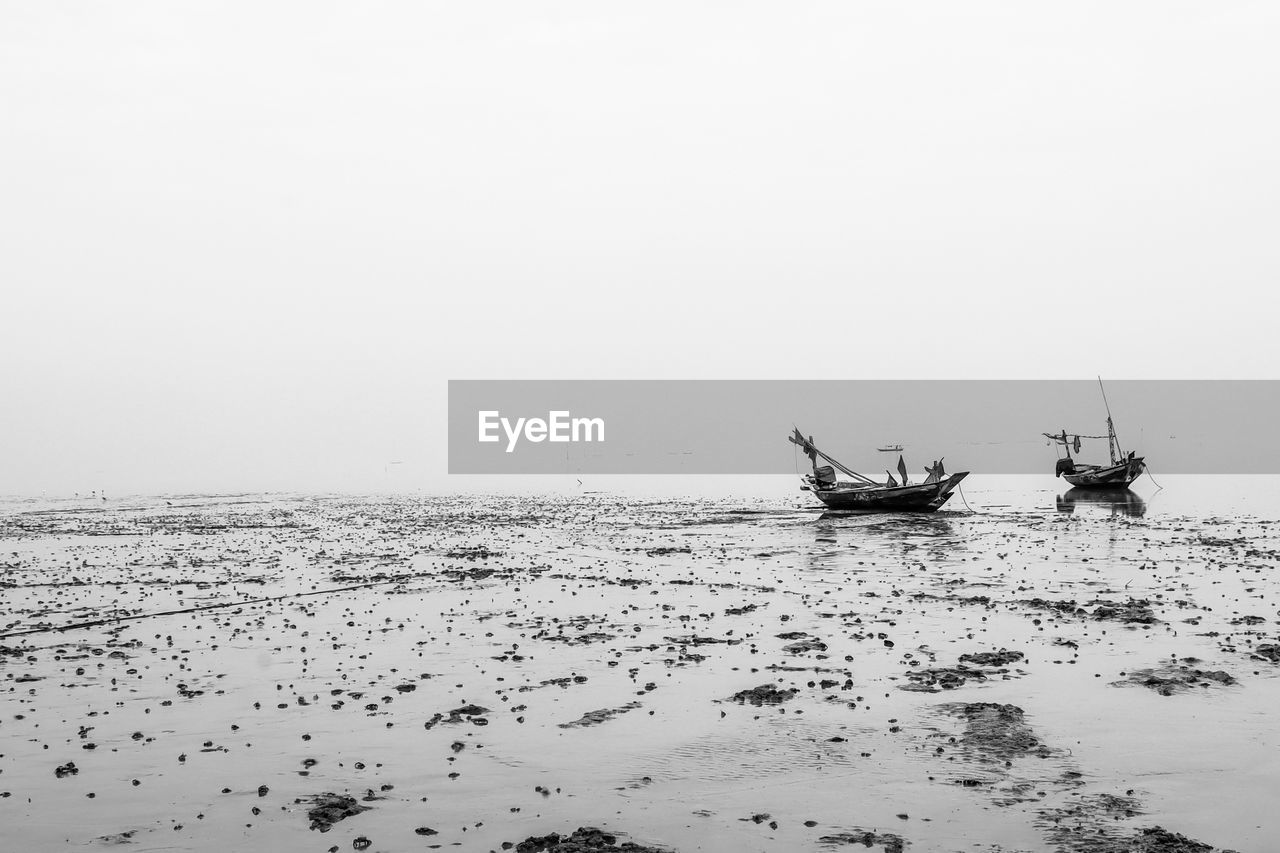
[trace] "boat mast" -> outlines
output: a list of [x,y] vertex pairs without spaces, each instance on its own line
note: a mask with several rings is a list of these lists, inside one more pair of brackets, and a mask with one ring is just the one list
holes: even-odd
[[1123,459],[1123,454],[1114,427],[1112,418],[1105,392],[1105,388],[1099,375],[1098,380],[1107,412],[1107,417],[1109,449],[1112,464],[1116,464],[1118,458]]
[[812,438],[806,440],[796,427],[793,436],[789,437],[790,442],[799,446],[805,451],[812,461],[816,461],[815,457],[820,456],[834,467],[849,476],[869,485],[881,485],[845,466],[816,447],[812,442]]

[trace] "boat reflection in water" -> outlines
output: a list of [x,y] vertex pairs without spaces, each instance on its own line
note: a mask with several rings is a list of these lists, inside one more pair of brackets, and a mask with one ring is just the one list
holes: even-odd
[[1056,509],[1060,512],[1072,513],[1079,507],[1097,507],[1101,509],[1109,509],[1113,515],[1121,514],[1134,517],[1141,517],[1146,513],[1147,507],[1146,502],[1137,494],[1130,489],[1101,490],[1076,487],[1056,497]]
[[885,565],[879,558],[889,558],[891,565],[901,569],[908,564],[913,572],[921,560],[928,559],[939,566],[949,561],[966,559],[966,542],[949,519],[936,514],[904,513],[871,513],[855,511],[826,510],[819,515],[813,525],[814,539],[813,547],[807,552],[805,565],[813,571],[871,571],[870,566]]
[[834,535],[835,530],[846,530],[861,536],[881,536],[889,539],[955,537],[955,530],[950,520],[936,515],[923,515],[907,513],[871,513],[854,510],[833,510],[827,509],[818,516],[816,528],[819,536],[825,534]]

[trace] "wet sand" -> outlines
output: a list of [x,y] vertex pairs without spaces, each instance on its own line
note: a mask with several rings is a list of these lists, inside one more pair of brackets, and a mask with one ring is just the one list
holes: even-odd
[[5,500],[0,511],[0,816],[13,849],[262,850],[579,850],[1186,851],[1275,849],[1272,801],[1280,785],[1279,499],[1270,477],[1204,485],[1181,477],[1138,504],[1064,500],[1050,477],[985,487],[978,477],[963,503],[931,516],[826,516],[793,493],[688,498],[585,494],[436,498],[192,497],[98,502]]

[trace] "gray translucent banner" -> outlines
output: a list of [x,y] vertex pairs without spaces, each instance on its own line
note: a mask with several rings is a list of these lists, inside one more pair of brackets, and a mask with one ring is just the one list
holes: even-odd
[[[1058,449],[1041,434],[1046,432],[1106,436],[1107,411],[1096,380],[1029,381],[897,380],[870,381],[744,380],[539,380],[454,380],[449,382],[449,470],[451,474],[777,474],[808,470],[808,462],[787,439],[795,426],[845,465],[870,474],[896,467],[899,453],[877,449],[901,445],[909,470],[916,472],[943,456],[948,470],[995,474],[1052,473]],[[1121,448],[1145,457],[1152,472],[1196,474],[1280,473],[1280,453],[1275,436],[1280,408],[1280,380],[1116,380],[1105,385]],[[1107,462],[1107,440],[1084,438],[1080,458],[1083,462]]]

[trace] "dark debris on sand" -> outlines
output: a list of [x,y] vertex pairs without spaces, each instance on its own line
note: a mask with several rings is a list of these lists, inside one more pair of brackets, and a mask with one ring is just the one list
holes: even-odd
[[475,547],[461,547],[448,550],[443,554],[446,558],[455,560],[464,559],[470,561],[491,559],[503,556],[503,553],[499,551],[493,551],[482,545]]
[[772,705],[780,704],[791,699],[799,692],[797,688],[780,689],[772,684],[764,684],[753,688],[740,691],[734,694],[730,699],[741,704],[750,704],[755,706]]
[[1256,659],[1264,660],[1273,663],[1280,663],[1280,644],[1260,644],[1255,648],[1252,656]]
[[1156,616],[1151,608],[1151,601],[1144,599],[1131,599],[1125,602],[1119,603],[1100,599],[1091,603],[1096,607],[1091,613],[1093,619],[1116,621],[1127,624],[1155,624],[1161,621]]
[[1056,849],[1065,853],[1233,853],[1167,830],[1158,825],[1131,832],[1123,833],[1093,828],[1078,833],[1071,828],[1061,828],[1050,831],[1049,835],[1056,845]]
[[134,843],[133,838],[137,833],[137,830],[128,830],[123,832],[99,836],[94,840],[105,846],[114,846]]
[[910,683],[900,686],[900,690],[932,693],[959,688],[970,682],[985,682],[992,674],[992,669],[996,673],[1008,673],[1007,665],[1023,660],[1024,655],[1020,652],[1001,649],[997,651],[960,654],[959,665],[952,667],[938,667],[908,671],[905,675]]
[[900,836],[889,832],[879,833],[867,830],[856,829],[851,831],[822,836],[818,839],[820,843],[833,846],[838,845],[861,845],[867,848],[878,846],[886,853],[903,853],[906,847],[906,841]]
[[1022,660],[1024,656],[1022,652],[1002,650],[991,652],[968,653],[960,655],[959,660],[962,664],[969,663],[981,667],[1004,667]]
[[564,837],[558,833],[551,833],[545,836],[532,836],[518,843],[505,842],[501,847],[505,850],[515,849],[516,853],[669,853],[662,848],[647,846],[628,841],[619,842],[616,836],[593,827],[580,827],[571,834]]
[[489,709],[475,704],[467,704],[449,711],[447,718],[444,714],[436,712],[429,720],[424,723],[424,728],[429,730],[442,723],[447,724],[457,724],[465,722],[469,722],[475,725],[488,725],[488,719],[484,716],[489,713]]
[[310,829],[328,832],[334,824],[370,809],[356,801],[353,797],[331,793],[324,793],[307,798],[295,800],[296,803],[308,803],[312,805],[306,814],[310,820]]
[[1131,830],[1117,822],[1142,814],[1141,804],[1134,797],[1106,793],[1073,795],[1066,805],[1039,810],[1038,824],[1045,830],[1047,838],[1054,844],[1055,849],[1068,853],[1113,849],[1108,846],[1131,836]]
[[[1144,599],[1130,599],[1124,602],[1116,602],[1104,599],[1097,599],[1082,606],[1071,600],[1049,600],[1038,597],[1017,602],[1031,608],[1048,611],[1067,616],[1076,616],[1089,617],[1097,620],[1114,621],[1126,624],[1139,624],[1152,625],[1160,622],[1151,608],[1151,601]],[[1091,612],[1088,607],[1094,608]]]
[[1131,839],[1130,846],[1123,848],[1116,848],[1116,853],[1120,853],[1121,849],[1135,853],[1211,853],[1218,849],[1208,844],[1190,839],[1180,834],[1168,831],[1158,826],[1143,829],[1139,834]]
[[1079,798],[1066,807],[1042,810],[1038,823],[1045,829],[1047,838],[1059,853],[1216,853],[1219,849],[1157,826],[1137,829],[1126,827],[1118,822],[1141,814],[1140,804],[1132,797],[1107,794],[1097,794]]
[[784,651],[790,654],[805,654],[811,652],[822,652],[828,649],[827,644],[816,638],[811,637],[788,644],[783,647]]
[[642,703],[635,700],[617,708],[596,710],[588,712],[576,720],[570,722],[557,724],[559,728],[581,728],[600,724],[627,712],[641,707]]
[[1170,696],[1191,691],[1195,688],[1205,688],[1215,685],[1228,686],[1236,684],[1237,680],[1227,672],[1220,670],[1203,670],[1184,664],[1170,664],[1157,668],[1131,671],[1124,680],[1112,682],[1113,686],[1123,686],[1134,685],[1148,688],[1163,696]]
[[[1086,615],[1087,611],[1082,608],[1073,600],[1051,600],[1038,597],[1014,603],[1021,604],[1033,609],[1048,611],[1066,615]],[[984,603],[990,603],[989,597]]]
[[986,676],[982,671],[961,665],[956,667],[943,667],[908,671],[905,676],[911,683],[899,686],[901,690],[920,692],[936,692],[958,688],[970,681],[986,681]]
[[1052,754],[1052,750],[1042,744],[1025,722],[1023,710],[1014,704],[982,703],[956,703],[941,707],[948,711],[963,717],[966,722],[966,728],[960,739],[961,743],[979,750],[993,757],[1007,760],[1024,755],[1047,757]]

